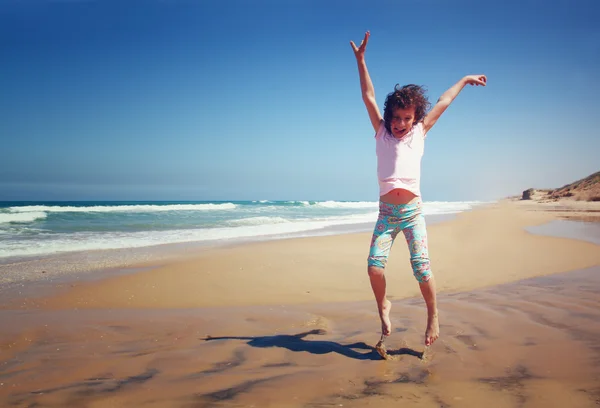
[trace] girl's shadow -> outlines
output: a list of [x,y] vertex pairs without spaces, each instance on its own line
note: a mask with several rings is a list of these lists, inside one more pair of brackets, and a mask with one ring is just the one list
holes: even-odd
[[[313,330],[293,335],[258,336],[254,337],[230,336],[216,337],[208,336],[202,340],[208,341],[219,340],[248,340],[247,344],[253,347],[263,348],[276,347],[280,347],[297,352],[308,352],[314,354],[318,354],[337,353],[347,357],[362,360],[380,360],[382,359],[373,346],[368,345],[363,342],[358,342],[350,344],[342,344],[331,341],[309,340],[304,340],[304,337],[311,335],[322,335],[326,333],[324,330],[320,329]],[[391,355],[398,355],[405,354],[422,358],[423,353],[409,348],[401,348],[401,349],[387,351]],[[367,352],[355,351],[358,350],[367,350]]]

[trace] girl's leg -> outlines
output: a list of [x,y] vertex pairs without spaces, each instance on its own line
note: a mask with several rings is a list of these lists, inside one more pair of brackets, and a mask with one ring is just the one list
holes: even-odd
[[420,290],[427,306],[427,326],[425,334],[425,345],[429,347],[439,336],[439,328],[435,282],[434,278],[431,272],[428,250],[426,223],[419,206],[418,210],[408,218],[406,222],[403,226],[403,231],[406,238],[410,253],[412,269],[416,279],[419,283]]
[[435,281],[432,274],[427,282],[420,282],[419,286],[427,307],[427,325],[425,335],[425,345],[428,346],[432,344],[439,336],[439,325],[436,294]]
[[391,332],[391,324],[389,316],[391,308],[391,303],[386,296],[386,287],[385,268],[391,247],[398,230],[396,225],[391,218],[389,208],[382,203],[380,207],[380,213],[372,237],[368,260],[368,273],[372,289],[375,297],[382,326],[382,334],[387,337]]
[[386,296],[386,280],[383,268],[372,266],[368,266],[368,272],[372,289],[375,296],[376,301],[381,322],[382,332],[383,336],[389,336],[391,332],[391,322],[389,316],[391,308],[391,303]]

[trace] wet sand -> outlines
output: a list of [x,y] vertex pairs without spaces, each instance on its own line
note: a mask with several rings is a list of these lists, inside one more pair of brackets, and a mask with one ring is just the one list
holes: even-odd
[[[192,259],[97,281],[63,281],[36,294],[30,288],[20,296],[2,297],[0,311],[0,406],[31,407],[365,407],[411,406],[426,407],[597,407],[600,403],[600,246],[593,243],[600,224],[569,230],[574,224],[550,223],[556,217],[544,211],[530,211],[512,203],[501,203],[469,212],[429,229],[432,261],[439,289],[440,339],[429,349],[424,351],[425,308],[406,259],[405,245],[395,246],[388,270],[389,295],[393,299],[392,334],[386,343],[389,352],[400,361],[383,361],[373,348],[379,338],[380,325],[365,271],[365,234],[287,240],[214,250]],[[535,235],[527,230],[536,228],[574,239]],[[268,268],[269,254],[279,254],[278,268]]]
[[315,305],[234,307],[185,310],[85,310],[0,312],[1,319],[12,323],[2,330],[0,376],[0,406],[73,407],[123,407],[127,406],[172,407],[250,406],[263,407],[394,406],[443,407],[596,407],[600,400],[600,266],[584,270],[522,281],[479,290],[440,296],[441,338],[423,355],[424,312],[421,299],[407,299],[395,302],[392,313],[393,333],[386,342],[391,354],[401,355],[400,361],[383,361],[372,348],[377,340],[378,320],[371,301]]

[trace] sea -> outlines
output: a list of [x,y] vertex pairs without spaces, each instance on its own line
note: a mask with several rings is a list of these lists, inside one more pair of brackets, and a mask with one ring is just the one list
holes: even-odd
[[[121,259],[125,252],[132,254],[138,249],[145,249],[147,253],[155,253],[152,248],[163,248],[175,245],[216,245],[250,241],[337,234],[372,230],[377,217],[378,201],[281,201],[257,200],[253,201],[167,201],[127,202],[105,201],[83,202],[0,202],[0,265],[13,264],[65,254],[86,254],[102,252],[97,258],[106,259],[107,250],[119,251]],[[424,213],[429,223],[438,216],[446,216],[469,210],[483,202],[475,201],[455,202],[423,202]]]
[[[270,239],[283,237],[320,235],[336,230],[329,227],[346,226],[347,230],[372,228],[377,216],[378,202],[348,201],[275,201],[262,200],[254,201],[117,202],[0,202],[0,258],[40,256],[65,252],[144,247],[164,244],[229,241],[247,238]],[[468,210],[481,202],[424,202],[424,215],[452,214]]]

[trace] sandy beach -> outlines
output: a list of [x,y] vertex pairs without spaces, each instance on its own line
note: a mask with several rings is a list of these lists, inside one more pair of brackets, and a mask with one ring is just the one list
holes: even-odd
[[[528,230],[574,213],[595,217],[597,202],[581,208],[562,203],[561,211],[552,211],[538,203],[506,200],[476,208],[428,228],[432,267],[438,284],[441,338],[424,353],[425,308],[409,266],[407,246],[398,240],[387,268],[388,294],[393,303],[392,315],[393,333],[387,343],[391,353],[402,357],[399,361],[383,361],[373,349],[380,326],[366,272],[366,258],[371,233],[288,239],[200,251],[197,255],[161,265],[140,265],[140,271],[90,282],[83,280],[59,281],[41,296],[7,296],[0,304],[1,337],[0,406],[97,407],[136,406],[163,407],[259,406],[264,407],[386,406],[453,407],[591,407],[600,405],[600,246],[583,236],[578,239],[559,237],[534,234]],[[590,222],[592,234],[597,234],[600,224]]]
[[600,1],[514,2],[386,1],[333,3],[324,1],[0,1],[1,85],[0,236],[0,408],[600,408],[600,153],[598,83]]

